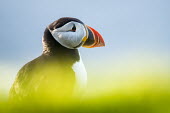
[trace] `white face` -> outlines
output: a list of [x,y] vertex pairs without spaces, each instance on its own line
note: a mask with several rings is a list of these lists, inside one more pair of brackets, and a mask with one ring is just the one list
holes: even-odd
[[84,25],[80,23],[71,21],[72,22],[70,22],[59,28],[53,29],[55,30],[50,30],[50,31],[52,35],[59,43],[65,47],[69,48],[70,49],[74,49],[78,46],[81,45],[82,41],[83,38],[86,37],[86,29]]

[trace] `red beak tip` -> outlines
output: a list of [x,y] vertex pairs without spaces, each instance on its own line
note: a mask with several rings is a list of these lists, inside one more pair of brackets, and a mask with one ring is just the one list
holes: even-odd
[[105,43],[103,38],[100,33],[91,27],[89,26],[87,26],[89,30],[93,33],[93,36],[95,41],[93,45],[91,46],[88,47],[90,48],[97,47],[101,47],[105,46]]

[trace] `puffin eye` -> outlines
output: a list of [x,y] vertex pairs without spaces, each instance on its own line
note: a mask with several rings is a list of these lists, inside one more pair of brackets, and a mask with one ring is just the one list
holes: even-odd
[[72,28],[70,31],[75,32],[76,30],[76,26],[74,24]]

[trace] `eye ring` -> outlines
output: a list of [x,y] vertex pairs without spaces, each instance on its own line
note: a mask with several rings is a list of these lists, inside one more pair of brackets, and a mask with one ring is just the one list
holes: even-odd
[[69,31],[76,32],[76,28],[75,23],[70,31],[69,29]]

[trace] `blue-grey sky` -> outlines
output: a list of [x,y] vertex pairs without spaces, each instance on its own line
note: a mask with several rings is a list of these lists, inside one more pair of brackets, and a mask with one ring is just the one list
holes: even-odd
[[[26,0],[0,0],[0,65],[1,75],[3,75],[4,68],[7,69],[12,67],[18,70],[23,64],[40,55],[42,51],[42,47],[41,40],[44,30],[47,25],[61,17],[75,17],[81,20],[86,24],[94,28],[100,32],[105,40],[106,44],[106,47],[100,48],[88,49],[84,48],[80,48],[80,50],[86,66],[88,70],[93,70],[97,65],[100,67],[105,65],[112,66],[124,61],[128,61],[124,59],[131,59],[140,57],[144,57],[143,59],[149,58],[148,61],[155,58],[161,60],[169,61],[170,41],[170,0],[80,0]],[[12,70],[11,73],[14,72],[13,75],[15,75],[17,71]]]

